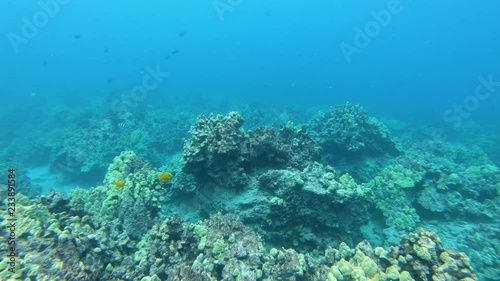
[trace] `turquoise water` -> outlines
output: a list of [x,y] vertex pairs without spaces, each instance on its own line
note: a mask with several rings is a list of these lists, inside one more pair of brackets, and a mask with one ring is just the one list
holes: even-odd
[[[45,0],[29,3],[7,0],[0,4],[0,85],[1,111],[0,152],[2,168],[15,167],[20,177],[21,193],[36,201],[53,190],[69,193],[77,187],[87,191],[112,186],[118,175],[110,165],[122,151],[132,151],[150,165],[148,174],[169,170],[174,176],[166,194],[158,195],[161,211],[156,219],[171,217],[175,212],[192,224],[218,211],[235,214],[274,247],[293,247],[300,251],[322,251],[330,242],[334,248],[343,240],[352,246],[366,238],[374,247],[398,244],[402,234],[421,228],[435,230],[447,247],[466,252],[480,280],[500,280],[499,264],[500,156],[499,114],[500,70],[499,4],[495,1],[466,2],[396,1],[274,1],[115,1],[103,3],[97,1]],[[275,203],[288,197],[270,192],[266,182],[275,173],[300,177],[311,192],[315,177],[328,177],[331,165],[330,193],[333,180],[349,187],[343,174],[351,175],[358,189],[368,188],[359,205],[373,213],[357,225],[354,218],[340,216],[335,219],[353,220],[342,235],[334,230],[339,221],[329,218],[317,225],[304,217],[285,220],[284,228],[304,228],[289,236],[264,225],[271,220]],[[234,110],[245,120],[241,128],[224,130],[212,141],[234,142],[236,154],[218,154],[197,142],[198,131],[217,131],[216,126],[232,126],[229,120],[207,121],[205,128],[197,118],[201,115],[220,114],[227,117]],[[297,130],[303,124],[313,143],[323,150],[316,157],[305,153],[307,140],[296,133],[290,138],[278,139],[290,121]],[[263,154],[250,159],[246,140],[258,140],[261,136]],[[190,197],[217,205],[220,198],[228,204],[225,208],[212,207],[204,209],[190,202]],[[194,147],[207,152],[207,162],[190,159],[188,153]],[[133,170],[119,175],[128,183],[133,176],[144,171]],[[343,199],[338,201],[323,212],[337,212]],[[359,104],[374,121],[365,116],[349,104]],[[101,213],[84,209],[101,223]],[[286,189],[288,184],[275,179],[276,186]],[[289,151],[271,146],[281,147],[296,143]],[[286,207],[300,213],[299,204]],[[271,128],[269,132],[257,131],[259,127]],[[267,215],[254,211],[269,208]],[[227,172],[242,168],[243,174]],[[392,137],[386,144],[385,131]],[[279,153],[294,155],[288,159]],[[237,139],[229,137],[243,132]]]

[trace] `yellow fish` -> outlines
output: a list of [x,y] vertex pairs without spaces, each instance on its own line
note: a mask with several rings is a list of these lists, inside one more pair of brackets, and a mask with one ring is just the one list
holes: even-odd
[[161,182],[166,182],[170,180],[173,176],[172,174],[168,172],[165,172],[161,174],[158,178]]
[[124,186],[125,185],[125,181],[123,179],[119,179],[115,182],[115,186],[118,188],[120,188]]

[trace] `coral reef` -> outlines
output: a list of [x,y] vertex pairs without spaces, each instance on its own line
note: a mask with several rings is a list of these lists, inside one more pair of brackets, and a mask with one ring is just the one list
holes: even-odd
[[343,243],[338,249],[329,249],[325,252],[330,261],[336,261],[328,274],[328,280],[444,280],[477,280],[465,254],[443,248],[439,239],[433,231],[425,231],[421,228],[417,232],[406,235],[398,245],[394,246],[388,251],[380,247],[373,248],[366,242],[361,242],[353,250]]
[[[91,214],[95,218],[95,222],[101,226],[113,221],[121,226],[124,232],[133,239],[138,239],[152,226],[157,218],[168,195],[170,182],[162,182],[158,178],[162,171],[151,168],[149,163],[131,151],[125,151],[115,158],[109,168],[102,185],[91,189],[87,191],[79,188],[72,191],[72,198],[70,205],[74,211]],[[123,187],[117,187],[114,182],[118,179],[123,179],[125,183]]]
[[241,203],[229,210],[241,209],[240,217],[256,229],[260,229],[259,233],[270,243],[292,247],[302,250],[312,249],[341,241],[352,242],[363,238],[355,236],[360,227],[367,222],[369,215],[367,211],[369,196],[369,190],[355,183],[349,175],[337,175],[332,167],[324,167],[318,163],[312,163],[301,172],[286,170],[269,170],[258,178],[258,193],[262,199],[251,202]]
[[244,184],[247,179],[244,168],[241,164],[240,155],[241,146],[243,146],[245,135],[241,128],[243,121],[242,117],[235,112],[232,112],[226,117],[220,115],[207,117],[203,116],[199,116],[196,122],[189,131],[192,137],[185,142],[183,154],[183,159],[185,162],[184,170],[194,174],[201,178],[204,177],[226,186],[236,186]]
[[176,153],[182,149],[184,138],[188,137],[188,131],[190,127],[196,120],[194,115],[186,111],[180,111],[176,114],[172,114],[172,108],[162,109],[150,110],[145,113],[144,122],[143,120],[144,126],[141,128],[143,132],[147,132],[148,138],[142,142],[145,147],[144,153],[134,148],[135,152],[146,157],[153,163],[161,163],[164,157],[167,155]]
[[182,171],[195,175],[198,179],[199,187],[191,196],[202,213],[206,215],[218,212],[238,214],[244,223],[250,224],[270,243],[282,244],[286,240],[289,246],[293,246],[299,249],[310,249],[340,241],[355,241],[362,238],[354,235],[369,218],[367,211],[370,205],[370,190],[359,185],[347,174],[340,174],[331,167],[326,167],[313,161],[319,154],[320,150],[307,134],[304,128],[296,129],[289,123],[276,134],[273,129],[260,128],[247,132],[240,128],[243,123],[242,117],[233,112],[226,116],[201,116],[191,130],[193,137],[186,142],[183,156],[185,163]]
[[190,130],[192,137],[185,142],[183,155],[184,165],[183,171],[194,174],[201,181],[208,179],[219,185],[230,187],[241,187],[248,183],[250,173],[258,168],[303,167],[308,163],[319,158],[320,149],[306,133],[304,128],[296,129],[290,123],[277,134],[273,129],[259,128],[249,132],[242,131],[243,119],[237,112],[230,112],[228,116],[216,115],[200,116]]
[[[131,240],[125,232],[121,231],[121,224],[113,221],[100,225],[88,214],[73,211],[69,202],[73,198],[66,198],[61,194],[52,194],[37,204],[20,195],[19,206],[20,235],[24,238],[18,240],[19,263],[14,277],[6,271],[4,257],[1,258],[0,277],[9,278],[47,280],[224,280],[232,281],[243,280],[308,280],[312,281],[335,280],[459,280],[477,280],[469,264],[465,254],[443,249],[439,240],[433,232],[420,230],[416,233],[411,233],[398,245],[388,250],[379,247],[374,249],[366,242],[362,242],[352,249],[342,242],[338,249],[328,247],[323,255],[301,254],[292,249],[267,249],[259,236],[232,215],[213,215],[208,219],[196,224],[185,223],[177,215],[155,223],[139,240]],[[6,221],[0,221],[1,232],[6,231]],[[3,251],[6,244],[2,242],[0,246]]]
[[[373,201],[376,207],[372,221],[383,216],[384,229],[380,238],[374,238],[378,235],[372,228],[363,232],[370,241],[384,241],[385,246],[398,242],[402,234],[412,230],[417,226],[424,226],[437,230],[445,237],[445,241],[461,251],[467,252],[481,280],[495,280],[498,273],[494,265],[495,257],[499,257],[498,252],[490,250],[499,247],[493,225],[498,225],[499,197],[497,192],[499,171],[481,150],[473,146],[467,148],[461,145],[431,141],[423,141],[405,148],[405,154],[395,158],[394,164],[387,166],[371,180],[365,184],[373,193]],[[480,226],[476,224],[478,220],[482,222]]]
[[[295,126],[280,116],[279,129],[258,126],[266,120],[252,116],[250,129],[243,129],[243,119],[236,111],[225,115],[200,115],[192,126],[181,155],[179,148],[193,114],[176,108],[172,117],[166,109],[152,109],[145,106],[119,115],[78,113],[78,122],[68,122],[68,130],[51,132],[35,144],[42,147],[40,154],[51,155],[53,171],[77,177],[92,176],[92,181],[104,181],[91,188],[76,188],[68,195],[55,191],[38,198],[40,186],[30,182],[25,170],[19,169],[19,192],[18,202],[19,269],[15,276],[8,275],[3,262],[0,268],[0,279],[12,278],[46,280],[360,280],[476,280],[470,263],[481,280],[497,280],[500,256],[499,230],[500,196],[500,170],[479,147],[435,140],[415,141],[411,135],[396,143],[385,126],[369,115],[360,105],[346,104],[334,107],[309,122],[309,126]],[[416,230],[419,226],[437,231],[443,242],[432,231]],[[6,220],[0,220],[1,234],[5,233]],[[445,250],[442,244],[458,250]],[[123,146],[134,149],[121,152]]]
[[[88,225],[81,223],[89,220],[89,217],[69,216],[68,209],[52,208],[53,214],[43,203],[31,202],[22,195],[18,195],[16,214],[17,220],[16,237],[16,249],[18,254],[15,275],[0,267],[0,276],[3,281],[12,278],[19,280],[97,280],[99,273],[99,264],[95,256],[87,253],[90,247],[87,235],[95,230],[88,230]],[[8,221],[0,222],[2,237],[7,229]],[[2,252],[6,252],[6,242],[0,246]],[[0,260],[1,267],[6,266],[7,262]],[[6,211],[2,211],[2,217],[7,217]]]
[[422,179],[422,173],[408,169],[400,164],[396,164],[387,167],[378,175],[372,180],[365,185],[374,192],[372,200],[375,204],[376,208],[381,211],[385,219],[386,230],[384,231],[386,236],[384,240],[388,243],[394,243],[399,240],[402,234],[415,228],[420,219],[415,208],[412,204],[412,197],[408,195],[408,190],[415,187]]
[[32,181],[28,174],[28,170],[21,165],[17,162],[13,161],[0,161],[0,170],[6,171],[10,168],[15,167],[21,167],[16,169],[16,175],[17,179],[16,183],[18,190],[22,192],[25,195],[31,198],[34,198],[42,194],[42,186],[37,181]]
[[392,249],[392,256],[398,260],[398,266],[402,269],[407,271],[418,280],[428,280],[430,279],[438,281],[453,280],[476,280],[476,277],[472,270],[467,256],[463,253],[457,252],[453,250],[443,248],[440,240],[434,232],[421,230],[416,233],[411,233],[403,238],[399,246]]
[[92,118],[85,124],[79,123],[79,127],[70,129],[66,131],[56,130],[52,132],[42,140],[44,145],[52,150],[50,158],[51,167],[53,171],[61,175],[68,177],[74,176],[80,173],[88,173],[92,171],[105,169],[105,165],[120,151],[115,148],[117,133],[113,129],[113,123],[109,118]]
[[348,103],[331,107],[329,111],[320,114],[314,118],[309,123],[311,136],[324,148],[326,153],[332,154],[336,157],[343,156],[359,156],[374,155],[384,153],[395,155],[399,155],[399,149],[386,126],[376,119],[368,116],[368,113],[362,106]]

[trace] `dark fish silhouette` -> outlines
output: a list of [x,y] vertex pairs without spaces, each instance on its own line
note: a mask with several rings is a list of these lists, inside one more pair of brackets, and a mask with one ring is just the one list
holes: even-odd
[[72,37],[77,40],[81,38],[81,35],[80,34],[76,34]]
[[171,54],[176,54],[180,52],[181,51],[176,49],[172,51]]
[[183,37],[188,33],[186,31],[183,31],[179,33],[178,35],[179,37]]
[[171,57],[167,55],[167,56],[164,57],[165,60],[167,60]]
[[105,46],[104,53],[108,53],[109,50],[107,46],[106,48]]

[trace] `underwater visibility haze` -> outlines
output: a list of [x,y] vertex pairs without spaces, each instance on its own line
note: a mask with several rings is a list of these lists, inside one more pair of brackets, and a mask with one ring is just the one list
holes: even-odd
[[455,280],[500,281],[500,52],[500,6],[497,1],[361,0],[357,1],[241,0],[183,1],[106,1],[43,0],[28,2],[5,0],[0,3],[0,97],[2,101],[0,140],[0,236],[0,280],[88,280],[195,281],[294,280],[298,281]]

